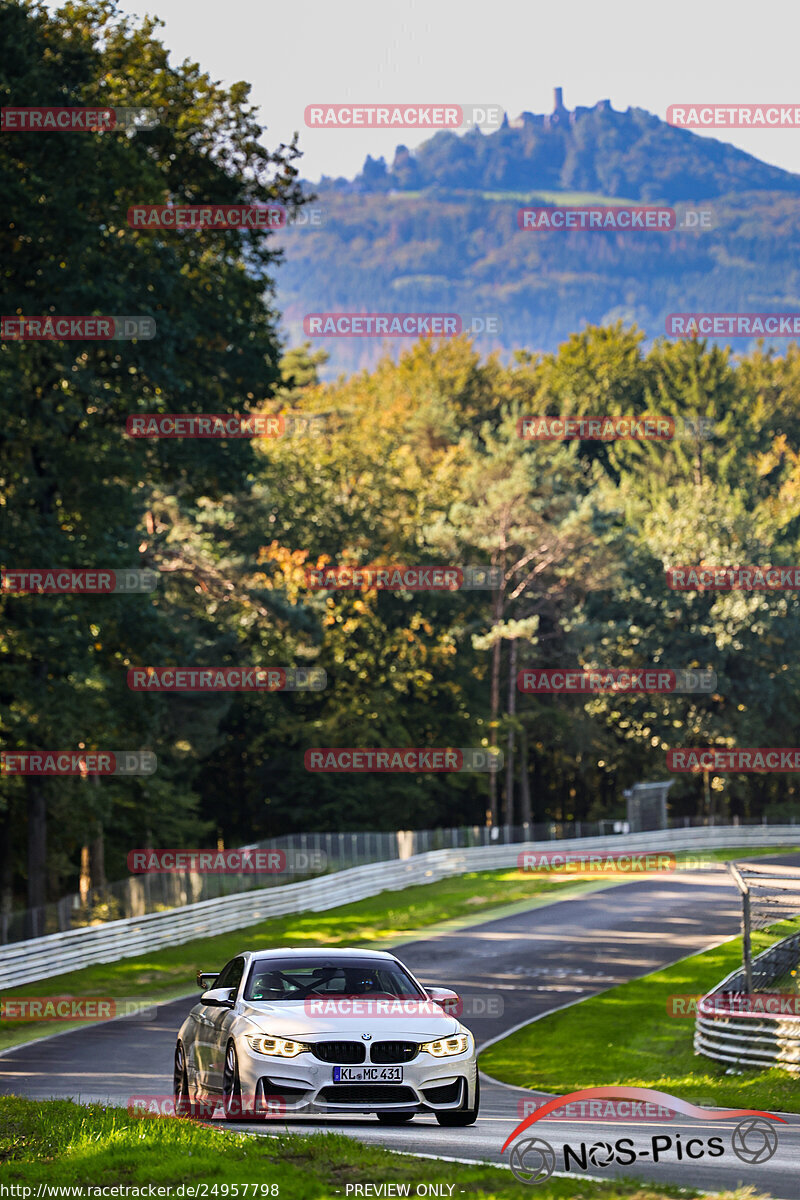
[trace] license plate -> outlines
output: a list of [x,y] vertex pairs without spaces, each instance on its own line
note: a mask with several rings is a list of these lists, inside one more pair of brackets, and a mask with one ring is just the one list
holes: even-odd
[[365,1083],[402,1082],[404,1069],[400,1066],[385,1066],[357,1067],[335,1066],[333,1070],[333,1083],[348,1083],[352,1082]]

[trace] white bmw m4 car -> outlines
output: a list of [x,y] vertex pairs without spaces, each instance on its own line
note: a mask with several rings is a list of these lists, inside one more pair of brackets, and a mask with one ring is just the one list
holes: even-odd
[[198,973],[197,985],[207,988],[180,1028],[175,1054],[174,1091],[176,1114],[208,1117],[221,1104],[227,1117],[253,1118],[308,1113],[375,1113],[384,1124],[403,1124],[419,1112],[432,1112],[444,1126],[467,1126],[477,1120],[479,1089],[474,1036],[452,1014],[461,1006],[457,994],[446,989],[424,988],[394,955],[380,951],[281,949],[239,954],[218,972]]

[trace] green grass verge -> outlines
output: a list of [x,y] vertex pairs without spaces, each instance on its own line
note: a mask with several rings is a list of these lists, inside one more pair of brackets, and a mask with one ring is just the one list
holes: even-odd
[[[468,924],[514,903],[535,903],[575,889],[575,879],[562,876],[545,878],[510,869],[490,872],[475,872],[432,883],[390,892],[322,912],[307,912],[273,918],[227,933],[168,947],[141,956],[92,966],[2,992],[4,1000],[20,996],[79,996],[161,1002],[193,992],[196,969],[211,970],[220,968],[234,955],[245,950],[287,946],[383,946],[408,940],[421,931],[433,932],[447,917],[447,924],[459,919]],[[78,1026],[77,1022],[0,1021],[0,1049]],[[593,886],[589,883],[576,885],[582,890]]]
[[[196,969],[214,970],[243,950],[287,946],[367,946],[385,948],[448,928],[457,928],[505,914],[514,906],[521,908],[632,879],[626,874],[608,874],[582,882],[579,876],[558,874],[550,877],[507,869],[469,873],[432,883],[390,892],[318,913],[308,912],[270,919],[224,934],[195,940],[112,963],[96,965],[3,991],[3,999],[21,996],[65,996],[96,997],[160,1003],[192,992]],[[77,1022],[0,1021],[0,1050],[80,1026]],[[703,858],[724,859],[792,851],[775,848],[738,848],[703,853]],[[693,856],[678,855],[679,861]]]
[[[486,1198],[519,1196],[522,1186],[508,1170],[405,1156],[360,1143],[341,1133],[255,1137],[224,1133],[190,1121],[158,1117],[134,1117],[121,1108],[77,1105],[69,1101],[36,1102],[4,1096],[0,1100],[0,1179],[7,1184],[22,1180],[27,1187],[42,1184],[67,1186],[151,1185],[173,1188],[181,1184],[218,1185],[217,1196],[233,1196],[232,1184],[258,1184],[257,1200],[269,1195],[273,1184],[282,1200],[344,1196],[346,1184],[409,1183],[413,1195],[417,1184],[453,1184],[451,1194]],[[633,1183],[580,1181],[581,1200],[658,1200],[662,1197],[698,1197],[699,1191]],[[539,1200],[569,1200],[576,1195],[576,1180],[557,1178],[536,1188]],[[463,1157],[470,1155],[469,1131],[464,1131]]]
[[[800,1112],[800,1095],[797,1078],[781,1070],[735,1069],[693,1053],[694,1018],[668,1016],[668,997],[705,994],[742,963],[741,939],[736,938],[666,969],[619,986],[534,1022],[485,1050],[480,1057],[480,1068],[496,1079],[520,1086],[562,1094],[588,1087],[619,1084],[657,1088],[702,1105]],[[754,956],[780,937],[797,930],[798,922],[785,922],[769,931],[755,932],[752,937]]]

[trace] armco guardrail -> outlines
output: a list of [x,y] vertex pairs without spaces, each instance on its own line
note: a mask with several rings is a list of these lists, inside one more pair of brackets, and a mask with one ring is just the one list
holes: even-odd
[[[744,972],[741,968],[733,972],[699,1002],[695,1025],[694,1046],[695,1052],[724,1063],[757,1067],[779,1067],[794,1074],[800,1074],[800,1013],[795,1004],[785,1005],[780,995],[776,995],[775,1013],[759,1012],[754,1015],[735,1013],[736,1009],[748,995]],[[795,933],[771,946],[753,961],[753,991],[759,993],[759,1001],[766,1006],[769,1002],[768,995],[775,982],[797,966],[800,955],[800,934]],[[733,1016],[724,1014],[726,1006],[734,1010]]]
[[[253,849],[285,851],[292,864],[279,874],[253,872],[220,874],[186,870],[159,874],[139,874],[72,893],[41,906],[0,912],[0,946],[105,922],[131,918],[250,891],[296,882],[327,871],[332,873],[367,864],[403,859],[434,850],[595,837],[640,831],[637,825],[632,831],[627,821],[605,818],[598,821],[553,821],[489,827],[479,825],[421,830],[376,831],[322,831],[286,834],[232,849]],[[684,817],[672,820],[670,828],[704,827],[704,819]]]
[[[323,911],[377,894],[476,870],[497,869],[515,864],[523,851],[554,851],[554,842],[548,841],[433,851],[401,860],[369,864],[299,882],[196,903],[185,907],[58,933],[9,945],[0,949],[0,988],[14,987],[90,965],[128,958],[166,946],[215,935],[251,925],[267,918],[305,911]],[[737,826],[694,828],[602,837],[558,840],[558,851],[575,850],[618,853],[643,850],[699,851],[726,847],[800,844],[800,826]]]
[[[429,851],[577,837],[592,837],[621,832],[618,821],[604,819],[597,822],[547,822],[509,826],[465,826],[427,830],[370,831],[322,831],[286,834],[240,848],[285,852],[291,860],[291,867],[280,873],[203,873],[196,871],[178,871],[162,874],[141,874],[86,889],[85,893],[71,893],[45,905],[8,912],[0,910],[0,946],[108,921],[142,917],[146,914],[299,881],[327,871],[338,872],[370,863],[404,859]],[[685,825],[704,822],[684,818]]]

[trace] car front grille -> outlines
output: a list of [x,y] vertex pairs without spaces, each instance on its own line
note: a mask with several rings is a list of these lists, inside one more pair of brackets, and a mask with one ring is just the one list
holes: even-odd
[[349,1084],[351,1085],[334,1085],[323,1088],[318,1095],[319,1100],[331,1103],[349,1103],[369,1106],[370,1103],[382,1103],[411,1104],[417,1102],[417,1097],[411,1088],[403,1086]]
[[312,1046],[312,1051],[315,1057],[323,1062],[349,1065],[363,1063],[366,1058],[366,1048],[362,1043],[347,1041],[326,1041],[317,1043]]
[[401,1041],[380,1041],[371,1045],[370,1062],[384,1064],[409,1062],[417,1056],[419,1049],[418,1043]]

